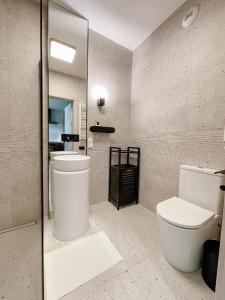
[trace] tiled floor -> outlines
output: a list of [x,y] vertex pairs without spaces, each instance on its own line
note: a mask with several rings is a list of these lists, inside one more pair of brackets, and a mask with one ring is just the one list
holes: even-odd
[[41,225],[39,222],[38,224],[2,234],[0,234],[0,299],[9,300],[42,300],[42,260]]
[[[61,300],[143,300],[147,299],[156,300],[205,300],[214,299],[214,294],[204,283],[199,272],[188,274],[177,271],[169,265],[163,256],[160,248],[157,222],[155,214],[150,211],[139,204],[120,209],[118,212],[109,202],[105,202],[91,206],[90,219],[90,228],[87,235],[103,230],[111,240],[124,258],[125,259],[113,267],[62,298]],[[63,247],[65,243],[57,241],[51,234],[51,222],[46,221],[45,240],[45,252],[50,251],[59,247]]]

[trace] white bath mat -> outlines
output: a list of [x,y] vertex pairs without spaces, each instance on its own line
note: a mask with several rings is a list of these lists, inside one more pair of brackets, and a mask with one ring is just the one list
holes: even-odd
[[45,254],[44,260],[45,266],[45,284],[47,300],[55,300],[60,298],[96,276],[110,268],[115,264],[124,259],[103,231],[85,238],[54,251]]

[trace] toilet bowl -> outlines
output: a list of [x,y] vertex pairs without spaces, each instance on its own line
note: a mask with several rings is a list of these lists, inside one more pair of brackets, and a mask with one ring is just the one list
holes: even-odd
[[224,183],[224,176],[220,176],[215,175],[215,170],[204,169],[190,166],[182,165],[180,169],[179,192],[179,197],[173,197],[167,200],[160,202],[157,206],[157,216],[160,233],[161,246],[165,257],[170,264],[177,269],[184,272],[193,272],[200,269],[204,242],[209,239],[219,239],[220,231],[219,225],[221,221],[223,202],[223,195],[220,189],[220,185]]
[[[185,272],[193,272],[199,269],[201,264],[202,252],[204,242],[209,239],[219,239],[219,229],[218,224],[220,221],[220,216],[214,214],[214,213],[185,201],[176,197],[174,197],[157,205],[157,215],[161,237],[161,244],[164,255],[169,263],[179,270]],[[179,207],[179,210],[175,207]]]

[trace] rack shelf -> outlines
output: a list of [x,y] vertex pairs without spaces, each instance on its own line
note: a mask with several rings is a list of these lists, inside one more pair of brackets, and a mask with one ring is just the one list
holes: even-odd
[[[109,191],[108,200],[114,204],[119,211],[120,206],[134,202],[138,203],[139,178],[140,153],[140,148],[134,147],[128,147],[126,151],[118,147],[110,147],[109,166]],[[130,154],[135,154],[136,156],[135,161],[136,159],[136,164],[131,163],[131,159]],[[117,155],[117,163],[115,164],[112,163],[113,155]],[[122,164],[122,154],[126,154],[126,162]]]

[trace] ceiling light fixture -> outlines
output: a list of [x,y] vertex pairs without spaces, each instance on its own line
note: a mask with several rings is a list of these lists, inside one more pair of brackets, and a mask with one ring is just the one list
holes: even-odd
[[57,40],[55,39],[50,39],[50,56],[64,61],[70,63],[72,63],[74,59],[76,53],[76,49],[75,47]]

